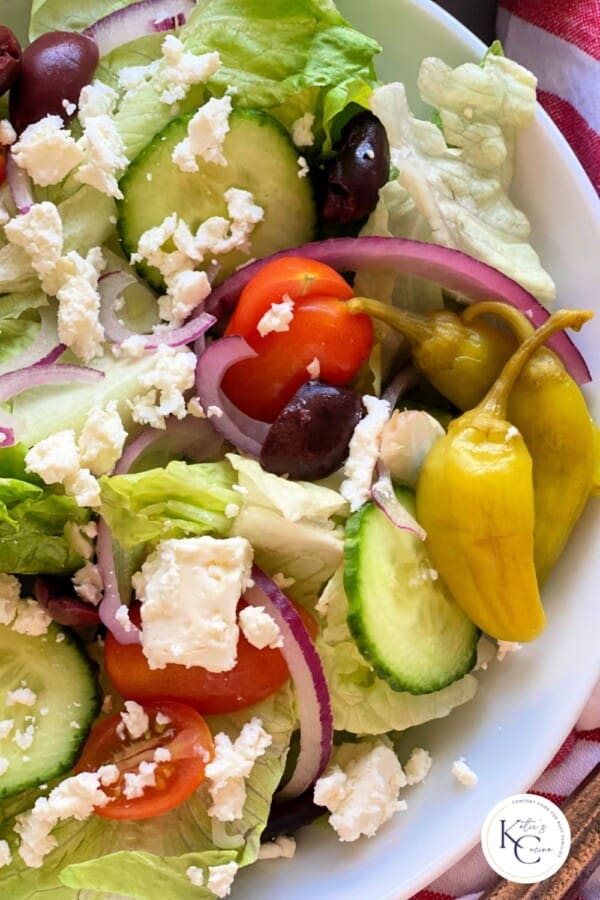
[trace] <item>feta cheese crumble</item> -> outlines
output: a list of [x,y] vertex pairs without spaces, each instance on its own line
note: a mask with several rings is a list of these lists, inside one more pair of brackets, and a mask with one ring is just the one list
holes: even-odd
[[366,394],[363,398],[363,403],[367,410],[367,414],[356,426],[349,444],[349,454],[344,467],[345,478],[340,487],[340,493],[350,504],[351,511],[355,511],[368,500],[375,466],[378,459],[382,434],[390,415],[390,406],[388,401]]
[[57,840],[51,833],[59,821],[72,817],[80,821],[90,817],[95,808],[106,805],[110,798],[101,790],[99,772],[84,772],[68,778],[51,791],[48,797],[39,797],[30,811],[17,816],[15,831],[21,838],[18,853],[28,867],[39,868],[43,863],[44,857],[58,846]]
[[342,841],[355,841],[362,835],[372,837],[383,823],[390,819],[395,812],[406,809],[406,803],[398,798],[399,791],[407,782],[402,767],[392,749],[381,743],[369,744],[353,758],[344,770],[337,764],[332,766],[317,781],[314,788],[314,800],[316,804],[327,808],[330,812],[329,821]]
[[262,316],[257,325],[257,331],[263,337],[273,332],[284,332],[289,331],[289,327],[294,317],[294,301],[286,294],[284,294],[280,303],[272,303],[270,307]]
[[121,712],[121,720],[131,738],[135,740],[143,736],[149,727],[149,718],[141,705],[134,701],[125,701],[125,711]]
[[209,782],[209,791],[214,804],[208,810],[209,815],[223,822],[232,821],[242,818],[246,795],[245,779],[249,777],[256,761],[272,743],[272,736],[265,731],[259,718],[255,717],[244,725],[238,738],[233,743],[227,734],[219,733],[214,737],[215,755],[213,760],[206,768],[206,776]]
[[320,378],[320,372],[321,368],[319,359],[315,356],[312,361],[308,364],[306,368],[310,378],[314,380]]
[[168,663],[177,663],[184,666],[200,665],[212,672],[230,671],[236,663],[239,631],[236,620],[237,603],[249,580],[253,556],[251,545],[243,538],[216,539],[209,536],[161,541],[133,579],[133,586],[141,602],[142,648],[151,669],[162,668]]
[[498,640],[497,651],[496,656],[498,661],[503,661],[508,654],[516,652],[522,649],[522,644],[517,642]]
[[215,866],[209,866],[208,870],[207,887],[217,898],[224,898],[230,894],[231,888],[239,867],[235,860],[228,863]]
[[291,130],[292,140],[297,147],[309,147],[314,145],[314,139],[313,128],[315,120],[314,114],[307,112],[292,123]]
[[29,211],[10,220],[5,226],[5,235],[10,243],[23,249],[29,258],[33,269],[40,279],[45,293],[53,294],[52,285],[46,282],[46,278],[51,276],[62,254],[63,242],[63,226],[57,206],[47,200],[32,206]]
[[98,606],[102,598],[103,588],[103,581],[98,566],[88,560],[85,565],[76,571],[71,578],[75,592],[81,600],[94,606]]
[[0,145],[5,146],[11,146],[17,139],[17,134],[9,119],[0,119]]
[[226,136],[229,131],[229,119],[232,109],[231,97],[228,93],[221,98],[211,98],[197,111],[188,124],[187,136],[175,147],[172,156],[173,163],[178,166],[181,171],[189,173],[200,171],[195,157],[200,157],[206,162],[221,166],[227,166],[227,161],[223,153],[223,147]]
[[30,707],[34,706],[37,701],[37,696],[34,691],[26,687],[16,688],[14,691],[7,691],[5,705],[9,707],[16,705],[22,705]]
[[274,840],[261,844],[258,856],[258,860],[275,859],[280,858],[291,859],[295,856],[296,848],[296,840],[290,836],[280,835]]
[[154,353],[154,364],[151,370],[140,376],[139,381],[141,387],[148,389],[145,393],[138,395],[131,401],[127,401],[132,413],[132,419],[141,424],[146,424],[158,429],[165,429],[165,417],[172,415],[179,419],[185,418],[187,411],[184,393],[194,386],[197,359],[194,353],[186,348],[174,348],[161,343]]
[[270,648],[277,648],[283,646],[283,639],[279,628],[272,616],[267,613],[264,607],[247,606],[239,614],[239,621],[241,629],[248,642],[259,649]]
[[0,842],[0,868],[10,864],[12,862],[12,858],[9,846],[6,840],[2,839]]
[[460,757],[459,759],[454,761],[452,765],[452,773],[459,782],[466,787],[470,788],[476,786],[479,780],[475,772],[468,766],[464,757]]
[[46,484],[62,483],[67,494],[74,497],[79,506],[98,506],[100,502],[100,489],[97,481],[88,470],[81,468],[79,454],[73,430],[68,429],[54,433],[36,444],[26,453],[25,462],[28,470],[37,473]]
[[112,400],[103,408],[98,402],[89,413],[78,440],[78,444],[81,464],[86,467],[96,476],[110,473],[121,455],[127,436],[117,409],[117,400]]
[[122,199],[123,195],[118,186],[118,177],[128,165],[124,144],[112,115],[118,96],[113,89],[99,81],[96,81],[84,87],[79,97],[79,117],[84,129],[83,137],[78,141],[78,146],[83,155],[84,161],[77,170],[75,177],[81,183],[88,184],[103,193],[116,199]]
[[164,61],[163,73],[163,80],[166,85],[161,96],[161,102],[170,105],[184,99],[190,86],[204,82],[219,69],[221,62],[218,52],[211,52],[200,55],[185,52],[183,43],[174,35],[168,35],[163,42],[161,49]]
[[84,153],[72,136],[69,130],[65,129],[61,115],[48,115],[38,121],[27,126],[12,147],[12,156],[17,165],[27,173],[38,186],[45,187],[60,183],[84,158]]
[[406,777],[407,785],[414,785],[425,780],[432,766],[432,759],[428,751],[422,748],[414,748],[404,766],[404,770]]

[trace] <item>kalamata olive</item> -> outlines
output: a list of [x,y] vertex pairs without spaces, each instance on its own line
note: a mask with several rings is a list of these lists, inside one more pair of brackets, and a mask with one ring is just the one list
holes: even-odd
[[66,123],[75,116],[80,90],[92,80],[99,58],[98,48],[94,40],[84,35],[73,32],[55,31],[42,35],[25,49],[22,56],[21,75],[11,91],[9,108],[10,120],[19,134],[28,126],[49,114],[61,116]]
[[10,89],[18,77],[21,67],[21,49],[18,41],[12,30],[5,26],[0,25],[0,96]]
[[346,457],[351,436],[361,417],[361,399],[350,390],[314,380],[302,385],[274,421],[263,444],[260,462],[266,470],[279,475],[287,474],[294,479],[314,480],[325,477],[337,469]]
[[350,222],[370,214],[376,206],[379,191],[389,176],[390,154],[388,141],[384,126],[371,112],[365,110],[350,120],[342,131],[338,155],[330,162],[327,177],[326,195],[323,207],[323,218],[340,223]]

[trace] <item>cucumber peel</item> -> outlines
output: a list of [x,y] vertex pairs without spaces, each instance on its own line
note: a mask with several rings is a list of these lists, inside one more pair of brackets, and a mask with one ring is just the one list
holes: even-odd
[[[423,694],[439,690],[459,679],[474,667],[479,631],[454,602],[429,560],[425,544],[410,532],[395,527],[374,503],[368,502],[351,515],[346,524],[344,583],[349,605],[348,624],[359,650],[378,676],[387,681],[394,690]],[[396,492],[399,500],[414,517],[414,493],[400,487]]]

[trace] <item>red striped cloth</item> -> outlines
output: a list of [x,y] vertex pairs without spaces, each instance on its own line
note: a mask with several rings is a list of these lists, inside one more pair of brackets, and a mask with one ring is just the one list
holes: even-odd
[[497,21],[498,35],[502,41],[507,55],[524,65],[536,74],[539,84],[538,99],[568,140],[596,189],[600,194],[600,0],[501,0]]
[[[531,789],[531,793],[537,793],[561,805],[600,761],[600,682],[575,727],[546,770]],[[415,894],[412,900],[474,900],[494,884],[498,877],[486,863],[481,849],[478,845],[456,865],[426,889]],[[598,869],[580,889],[578,895],[572,900],[600,900],[600,869]]]

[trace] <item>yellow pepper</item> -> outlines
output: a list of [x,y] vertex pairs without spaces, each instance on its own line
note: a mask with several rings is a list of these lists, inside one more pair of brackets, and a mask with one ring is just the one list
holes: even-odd
[[352,313],[366,313],[386,323],[402,334],[409,344],[414,365],[440,393],[462,410],[472,408],[492,385],[500,370],[515,349],[517,343],[513,336],[485,322],[477,322],[470,326],[465,325],[458,314],[448,310],[434,310],[424,314],[402,309],[363,297],[350,299],[346,304]]
[[[583,511],[594,485],[594,470],[596,459],[594,426],[580,388],[567,372],[558,357],[548,348],[542,346],[530,359],[516,382],[508,403],[508,418],[521,432],[533,461],[533,480],[535,501],[534,558],[539,583],[544,581],[558,559],[575,524]],[[514,308],[498,302],[490,301],[475,304],[464,311],[463,320],[469,324],[479,315],[492,314],[507,323],[521,343],[536,331],[530,321]]]
[[534,563],[534,498],[531,456],[518,429],[506,419],[508,401],[515,382],[525,364],[551,334],[565,327],[580,328],[593,314],[574,310],[563,310],[556,313],[516,350],[483,400],[451,423],[447,433],[434,444],[424,463],[417,486],[417,518],[427,532],[427,547],[433,563],[458,604],[476,625],[496,639],[511,641],[531,641],[543,630],[545,623]]

